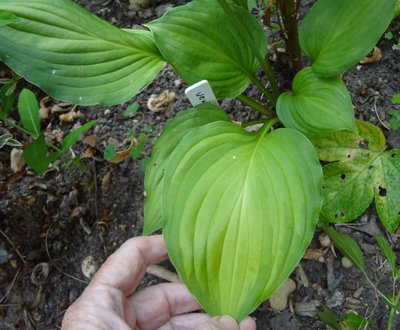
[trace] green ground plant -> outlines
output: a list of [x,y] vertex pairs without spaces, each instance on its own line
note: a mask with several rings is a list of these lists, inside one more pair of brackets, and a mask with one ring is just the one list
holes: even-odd
[[[280,15],[287,53],[291,56],[294,76],[291,92],[281,92],[268,58],[267,38],[259,21],[249,13],[255,1],[196,0],[172,9],[160,18],[146,24],[143,29],[119,29],[90,14],[69,0],[0,0],[0,58],[14,71],[56,98],[81,105],[122,103],[130,99],[157,76],[166,61],[189,85],[207,79],[217,98],[236,98],[260,113],[262,127],[253,134],[243,128],[250,123],[234,124],[221,107],[206,103],[181,112],[168,123],[155,146],[146,171],[145,188],[147,194],[144,234],[162,228],[170,257],[181,277],[206,311],[212,315],[228,314],[240,321],[278,288],[296,267],[312,237],[320,215],[324,222],[351,221],[367,207],[373,198],[384,227],[392,233],[400,224],[399,195],[400,154],[398,150],[386,151],[385,140],[377,127],[355,121],[350,94],[341,77],[342,73],[352,67],[373,48],[392,20],[397,0],[318,0],[297,28],[298,0],[273,1]],[[251,81],[268,100],[264,103],[246,96],[245,91]],[[359,207],[346,201],[352,182],[357,186]],[[303,69],[301,50],[311,59],[311,65]],[[318,155],[321,159],[331,163],[321,167]],[[360,176],[368,183],[361,187]]]
[[[395,315],[400,312],[399,302],[400,298],[400,290],[398,290],[396,285],[397,281],[400,277],[400,269],[397,265],[396,257],[388,241],[383,237],[379,235],[375,237],[378,247],[385,258],[389,266],[392,279],[392,292],[389,294],[382,293],[379,289],[376,284],[372,282],[368,275],[363,254],[358,244],[349,236],[341,233],[325,225],[321,228],[330,236],[335,247],[353,263],[362,273],[368,282],[382,300],[384,304],[389,307],[390,311],[387,327],[388,330],[394,329],[394,323]],[[328,312],[319,316],[335,329],[340,329],[340,322],[334,321],[333,314]],[[356,318],[352,317],[352,321],[360,321],[359,326],[363,329],[367,327],[370,322],[360,317]],[[335,322],[337,326],[334,326]]]
[[[27,89],[23,89],[19,95],[18,102],[18,112],[21,126],[9,118],[9,114],[15,100],[15,94],[9,92],[11,87],[9,84],[6,84],[0,92],[2,103],[0,107],[0,120],[9,126],[13,127],[31,137],[32,140],[23,147],[23,157],[25,161],[37,174],[42,175],[46,172],[50,165],[59,161],[63,157],[70,160],[66,162],[69,163],[79,161],[68,154],[70,149],[77,141],[80,135],[92,127],[96,122],[95,120],[89,122],[74,130],[64,137],[59,147],[46,140],[44,133],[41,129],[39,109],[39,105],[34,93]],[[23,145],[11,137],[13,136],[8,133],[0,136],[0,146],[8,145],[19,147]]]

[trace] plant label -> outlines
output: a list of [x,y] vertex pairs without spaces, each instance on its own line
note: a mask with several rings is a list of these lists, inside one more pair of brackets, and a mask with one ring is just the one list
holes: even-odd
[[218,105],[218,102],[212,90],[210,85],[207,80],[203,80],[189,87],[185,90],[185,93],[189,100],[193,106],[196,106],[203,103],[209,103],[213,104]]

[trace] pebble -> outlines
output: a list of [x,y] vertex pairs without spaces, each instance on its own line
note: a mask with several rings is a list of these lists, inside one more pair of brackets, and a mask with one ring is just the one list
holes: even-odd
[[287,306],[287,303],[289,295],[296,289],[296,284],[293,280],[289,278],[281,285],[269,299],[270,307],[276,311],[280,311],[284,310]]
[[348,269],[352,267],[353,265],[351,261],[347,258],[346,257],[342,257],[341,261],[342,267]]
[[94,275],[98,268],[98,265],[95,259],[92,255],[88,255],[83,261],[81,265],[81,270],[84,276],[89,279]]

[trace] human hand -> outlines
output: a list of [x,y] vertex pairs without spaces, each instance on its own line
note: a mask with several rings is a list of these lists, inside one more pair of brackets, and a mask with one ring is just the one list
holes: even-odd
[[70,306],[65,315],[62,324],[62,330],[155,330],[255,330],[256,326],[254,320],[248,317],[238,325],[233,319],[224,316],[213,318],[201,313],[195,313],[200,307],[186,287],[180,283],[165,283],[151,286],[134,293],[146,271],[147,267],[167,259],[168,255],[161,235],[154,236],[133,238],[124,243],[118,250],[107,259],[79,298]]

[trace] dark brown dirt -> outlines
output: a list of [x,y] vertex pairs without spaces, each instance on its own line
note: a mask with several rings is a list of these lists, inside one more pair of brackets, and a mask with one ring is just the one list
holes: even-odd
[[[130,237],[141,235],[143,224],[143,209],[144,201],[142,160],[149,156],[151,144],[158,135],[167,120],[177,112],[190,106],[184,95],[185,85],[170,67],[166,67],[158,78],[131,102],[113,107],[77,107],[84,115],[77,121],[82,124],[94,118],[100,119],[97,126],[85,135],[96,135],[99,142],[98,151],[88,160],[84,160],[84,168],[56,167],[40,178],[26,170],[18,174],[13,173],[9,167],[10,148],[0,149],[0,161],[3,166],[0,171],[0,228],[4,235],[0,235],[0,329],[59,329],[65,310],[80,294],[89,280],[82,273],[81,266],[84,259],[91,256],[95,267],[99,266],[105,258]],[[340,257],[335,258],[331,251],[327,251],[322,260],[302,260],[301,265],[308,280],[308,286],[297,269],[292,276],[298,285],[290,300],[290,308],[280,313],[274,312],[266,302],[252,314],[257,320],[258,329],[326,329],[325,325],[311,314],[307,316],[294,311],[310,302],[328,306],[343,315],[349,308],[376,321],[375,329],[386,328],[388,311],[356,268],[345,269],[341,266]],[[380,122],[387,123],[391,96],[400,91],[399,64],[400,51],[392,49],[396,41],[382,39],[378,46],[382,49],[383,59],[375,64],[355,68],[343,76],[351,92],[355,108],[356,117],[380,125],[388,138],[390,147],[400,148],[399,132],[386,130]],[[383,292],[390,293],[391,287],[388,269],[383,263],[372,235],[383,231],[372,207],[352,226],[341,226],[340,230],[349,234],[359,242],[365,254],[368,272],[372,280]],[[165,9],[185,1],[155,1],[150,8],[141,11],[129,5],[128,1],[77,0],[77,2],[96,14],[119,26],[127,28],[144,23],[162,14]],[[124,138],[133,128],[137,135],[145,133],[149,142],[142,159],[138,161],[127,160],[118,165],[103,160],[101,152],[107,143],[115,143],[122,148]],[[173,111],[167,115],[150,113],[145,104],[151,94],[158,94],[165,90],[175,91],[177,98]],[[235,100],[227,100],[221,104],[231,114],[232,118],[239,121],[250,118],[249,110]],[[55,114],[43,124],[52,130],[60,128],[67,133],[75,123],[62,126]],[[140,106],[138,113],[132,118],[127,118],[122,115],[123,110],[135,100]],[[142,286],[150,285],[160,280],[148,274],[142,282]],[[389,27],[395,37],[399,37],[399,20]],[[73,150],[80,156],[87,147],[82,142]],[[317,231],[311,248],[319,248],[318,238],[321,232]],[[16,131],[11,130],[19,141],[25,141],[26,137]],[[360,288],[364,288],[359,297],[354,298],[354,293]],[[393,245],[398,253],[397,237],[393,236]],[[9,75],[4,67],[0,69],[2,76]],[[111,179],[109,185],[103,182],[109,174]],[[253,90],[249,87],[248,94],[254,94]],[[46,265],[50,268],[47,274]]]

